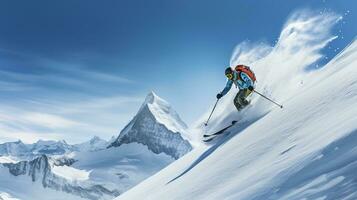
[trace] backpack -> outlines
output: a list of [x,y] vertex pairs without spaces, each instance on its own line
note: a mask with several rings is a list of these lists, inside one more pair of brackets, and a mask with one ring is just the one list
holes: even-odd
[[[243,72],[247,74],[251,79],[254,83],[256,81],[256,77],[254,73],[250,68],[250,67],[243,65],[237,65],[235,68],[236,71],[239,72]],[[240,73],[239,76],[240,78]]]

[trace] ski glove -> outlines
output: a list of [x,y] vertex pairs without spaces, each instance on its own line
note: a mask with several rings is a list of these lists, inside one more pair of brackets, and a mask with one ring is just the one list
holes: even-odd
[[253,86],[249,86],[248,89],[248,90],[253,91],[254,89],[254,87]]
[[219,92],[216,96],[217,99],[220,99],[223,95],[220,93]]

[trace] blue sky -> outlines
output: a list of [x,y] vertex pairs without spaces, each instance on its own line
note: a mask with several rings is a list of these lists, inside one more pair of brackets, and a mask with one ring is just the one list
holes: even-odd
[[0,141],[19,139],[31,141],[41,138],[54,139],[65,139],[71,142],[83,141],[94,135],[106,138],[117,134],[134,115],[148,92],[152,90],[172,104],[187,124],[192,123],[214,104],[216,93],[221,90],[225,83],[223,72],[229,63],[234,46],[244,41],[263,41],[273,45],[288,17],[297,9],[308,8],[318,12],[333,11],[345,17],[335,27],[333,32],[340,37],[331,43],[324,51],[327,57],[320,64],[327,62],[356,36],[357,28],[353,20],[357,18],[357,2],[353,0],[343,0],[335,1],[323,0],[309,1],[297,0],[235,1],[231,0],[213,1],[130,0],[126,1],[111,0],[103,1],[85,0],[63,1],[21,1],[0,1],[0,124],[1,132]]

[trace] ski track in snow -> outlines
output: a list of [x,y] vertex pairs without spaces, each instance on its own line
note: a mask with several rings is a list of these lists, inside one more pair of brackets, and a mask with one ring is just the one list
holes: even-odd
[[[328,33],[341,17],[333,14],[316,15],[309,11],[301,11],[292,15],[284,27],[277,44],[272,48],[262,45],[254,46],[248,51],[237,50],[239,55],[232,55],[232,63],[244,63],[252,66],[258,78],[257,90],[283,104],[285,109],[280,109],[256,95],[252,95],[252,106],[243,114],[235,112],[232,103],[235,93],[231,91],[220,103],[208,127],[200,132],[212,132],[228,125],[230,121],[245,118],[229,130],[228,134],[207,145],[203,144],[161,171],[120,196],[115,200],[138,199],[168,199],[173,200],[198,199],[283,200],[323,200],[334,200],[338,199],[353,200],[357,199],[357,150],[356,146],[357,136],[357,41],[355,40],[331,61],[322,68],[313,70],[306,70],[322,56],[318,52],[335,38]],[[197,122],[197,131],[209,114]]]

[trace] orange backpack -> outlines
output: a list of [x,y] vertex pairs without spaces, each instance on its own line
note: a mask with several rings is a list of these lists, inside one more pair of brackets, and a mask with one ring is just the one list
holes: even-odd
[[247,74],[251,79],[254,83],[256,81],[256,77],[254,73],[250,68],[250,67],[243,65],[237,65],[235,68],[236,71],[239,72],[243,72]]

